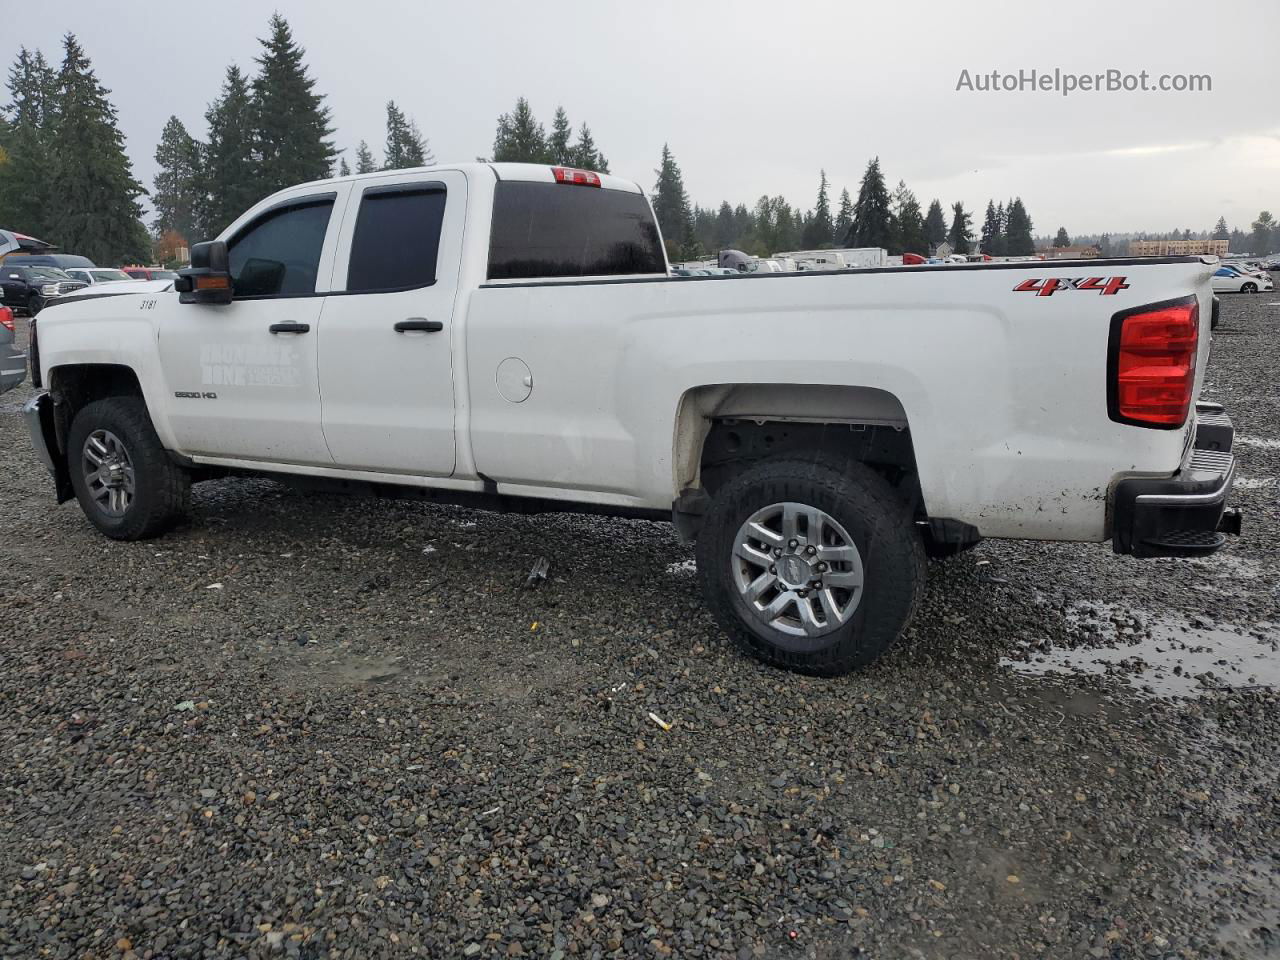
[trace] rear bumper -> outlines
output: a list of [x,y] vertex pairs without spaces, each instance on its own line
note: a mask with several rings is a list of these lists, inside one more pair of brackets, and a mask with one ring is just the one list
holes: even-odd
[[1232,451],[1234,427],[1220,405],[1203,403],[1197,405],[1198,423],[1194,446],[1180,470],[1170,478],[1128,478],[1115,485],[1112,506],[1114,552],[1139,557],[1188,557],[1209,555],[1224,545],[1227,534],[1239,534],[1241,519],[1239,511],[1225,509],[1237,466]]

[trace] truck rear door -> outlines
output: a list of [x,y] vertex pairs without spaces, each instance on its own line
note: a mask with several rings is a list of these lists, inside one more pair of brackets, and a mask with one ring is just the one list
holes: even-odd
[[349,198],[335,263],[331,296],[325,301],[321,325],[319,373],[324,435],[337,467],[423,476],[450,476],[455,464],[453,377],[451,351],[454,304],[457,291],[467,193],[466,178],[460,171],[433,171],[390,175],[356,182]]

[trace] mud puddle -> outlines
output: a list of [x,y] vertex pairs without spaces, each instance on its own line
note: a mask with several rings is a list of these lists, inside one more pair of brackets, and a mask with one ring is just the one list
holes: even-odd
[[1081,645],[1072,647],[1024,645],[1025,658],[1002,658],[1001,664],[1020,674],[1043,676],[1081,674],[1116,678],[1144,694],[1173,698],[1190,698],[1220,687],[1280,687],[1280,626],[1263,622],[1249,630],[1226,623],[1210,624],[1198,619],[1189,620],[1103,604],[1081,604],[1069,611],[1067,617],[1072,633],[1080,635]]

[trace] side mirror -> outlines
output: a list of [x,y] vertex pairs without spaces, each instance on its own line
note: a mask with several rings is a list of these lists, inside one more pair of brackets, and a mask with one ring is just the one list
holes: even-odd
[[179,276],[175,282],[175,288],[179,293],[180,303],[216,304],[227,304],[233,300],[233,284],[229,269],[229,261],[226,243],[222,241],[209,241],[193,245],[190,251],[192,266],[178,271]]

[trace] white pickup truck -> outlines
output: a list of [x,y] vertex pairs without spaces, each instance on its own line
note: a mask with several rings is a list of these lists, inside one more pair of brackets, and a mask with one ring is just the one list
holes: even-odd
[[212,241],[197,246],[175,289],[60,300],[40,314],[30,340],[37,394],[27,408],[34,443],[53,476],[59,503],[76,496],[89,520],[110,538],[155,536],[185,513],[191,482],[232,472],[321,481],[336,488],[533,512],[571,510],[669,520],[695,544],[700,583],[711,611],[737,643],[768,662],[813,674],[837,674],[870,662],[902,632],[923,589],[927,556],[958,552],[985,537],[1112,542],[1116,551],[1140,556],[1211,554],[1240,523],[1224,506],[1233,477],[1232,426],[1221,408],[1196,403],[1210,344],[1212,259],[1182,258],[1042,262],[698,277],[670,277],[654,212],[639,186],[608,175],[537,165],[464,164],[332,179],[294,187],[262,200]]

